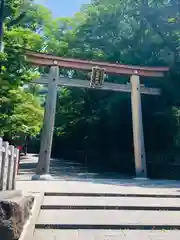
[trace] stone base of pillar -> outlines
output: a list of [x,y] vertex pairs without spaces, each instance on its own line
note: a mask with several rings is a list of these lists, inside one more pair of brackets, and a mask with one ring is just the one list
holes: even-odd
[[43,175],[33,175],[31,179],[31,180],[36,181],[50,181],[55,179],[51,176],[52,175],[47,174]]
[[132,179],[137,180],[144,181],[151,180],[148,178],[140,177],[136,177]]

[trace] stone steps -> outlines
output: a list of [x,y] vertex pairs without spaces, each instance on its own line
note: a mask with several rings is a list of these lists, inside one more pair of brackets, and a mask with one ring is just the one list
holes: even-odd
[[35,227],[34,240],[42,238],[50,240],[68,239],[79,240],[92,240],[96,239],[101,240],[120,239],[133,240],[141,238],[151,240],[170,239],[171,237],[176,240],[180,238],[180,197],[175,195],[144,194],[102,193],[93,192],[91,193],[83,193],[46,192],[44,198],[39,216]]

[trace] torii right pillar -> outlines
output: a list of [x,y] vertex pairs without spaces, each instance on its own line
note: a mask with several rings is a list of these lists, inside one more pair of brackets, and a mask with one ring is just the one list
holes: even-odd
[[143,127],[142,114],[141,98],[140,87],[140,79],[138,75],[132,75],[131,78],[131,84],[132,88],[131,93],[132,115],[133,129],[134,149],[135,165],[136,174],[136,178],[147,178],[146,158],[145,152],[144,139]]

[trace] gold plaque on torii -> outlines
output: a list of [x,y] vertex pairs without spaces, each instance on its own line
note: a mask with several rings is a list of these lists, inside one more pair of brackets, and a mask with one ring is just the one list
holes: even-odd
[[96,88],[94,87],[99,87],[103,86],[104,82],[105,74],[105,69],[103,68],[101,68],[97,66],[95,67],[93,67],[92,70],[90,83],[90,87]]

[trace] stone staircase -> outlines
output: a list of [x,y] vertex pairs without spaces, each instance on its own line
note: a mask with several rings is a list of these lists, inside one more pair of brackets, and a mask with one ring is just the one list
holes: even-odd
[[35,227],[34,240],[44,239],[45,240],[101,240],[134,240],[138,239],[149,240],[167,240],[171,239],[175,240],[180,238],[180,195],[163,194],[151,194],[113,193],[98,193],[85,191],[83,192],[45,192],[43,202],[41,206],[41,210]]

